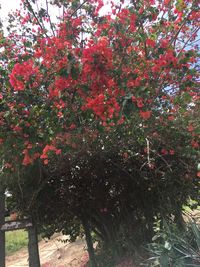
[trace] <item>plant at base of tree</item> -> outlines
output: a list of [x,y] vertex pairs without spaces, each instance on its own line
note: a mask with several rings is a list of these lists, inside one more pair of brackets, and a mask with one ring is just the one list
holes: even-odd
[[151,266],[151,267],[155,266],[168,267],[185,267],[189,266],[194,267],[200,266],[200,232],[199,225],[194,221],[190,220],[185,229],[185,231],[181,231],[173,224],[165,222],[163,228],[157,231],[156,235],[153,238],[153,242],[149,246],[149,250],[152,256],[148,261],[150,263],[145,266]]

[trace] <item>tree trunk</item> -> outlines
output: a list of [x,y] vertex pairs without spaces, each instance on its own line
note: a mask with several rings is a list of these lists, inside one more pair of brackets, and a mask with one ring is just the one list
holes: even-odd
[[[5,267],[5,232],[0,230],[0,265],[1,267]],[[0,228],[1,228],[5,221],[5,194],[4,190],[0,189]]]
[[88,222],[85,218],[82,218],[82,222],[86,238],[87,247],[90,261],[91,267],[97,267],[97,263],[96,262],[94,250],[93,245],[92,239],[90,231],[90,228]]
[[182,209],[181,205],[177,205],[175,212],[175,219],[174,217],[175,222],[180,230],[185,230],[185,221],[184,221],[182,213]]
[[35,225],[33,225],[33,227],[28,228],[28,235],[29,241],[28,245],[29,259],[29,267],[40,267],[40,260],[39,256],[38,241],[37,230]]

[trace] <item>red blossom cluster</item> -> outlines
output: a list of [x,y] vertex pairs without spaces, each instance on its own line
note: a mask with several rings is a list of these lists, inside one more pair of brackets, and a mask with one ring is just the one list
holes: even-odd
[[[192,1],[134,1],[128,4],[122,1],[117,4],[112,1],[110,13],[100,16],[98,13],[104,5],[103,1],[91,0],[74,10],[73,1],[70,1],[58,24],[53,25],[49,17],[44,15],[43,20],[50,25],[46,30],[36,16],[30,9],[25,11],[23,17],[18,11],[16,20],[21,26],[25,34],[21,36],[14,31],[0,44],[4,49],[4,69],[5,82],[1,82],[0,99],[3,103],[0,122],[3,127],[0,137],[1,144],[8,143],[4,137],[5,133],[9,129],[8,140],[16,140],[21,146],[20,158],[24,166],[30,164],[40,157],[46,165],[48,161],[48,152],[52,150],[56,154],[60,154],[59,144],[47,145],[65,135],[69,131],[83,133],[98,123],[107,130],[125,123],[129,125],[133,120],[136,128],[144,127],[144,132],[152,128],[151,132],[155,132],[154,126],[160,128],[174,127],[175,122],[184,118],[185,122],[184,128],[190,136],[190,141],[192,148],[199,149],[199,127],[191,120],[192,108],[197,110],[200,98],[198,81],[199,77],[196,67],[198,60],[196,37],[198,28],[198,11]],[[61,146],[72,144],[77,147],[76,141],[70,139]],[[173,150],[168,148],[163,154],[174,154]],[[26,142],[33,145],[27,149]],[[27,30],[31,36],[25,37]],[[151,139],[158,138],[152,134]],[[32,30],[28,27],[32,22]],[[51,34],[48,29],[53,29]]]
[[57,149],[54,145],[46,145],[42,152],[42,155],[39,157],[44,160],[44,164],[48,164],[48,152],[50,151],[54,151],[56,155],[62,154],[61,153],[61,149]]
[[14,89],[14,90],[19,91],[23,91],[27,87],[35,88],[38,84],[38,76],[39,71],[38,67],[35,67],[34,64],[33,60],[29,60],[22,63],[16,63],[14,66],[10,75],[10,83]]

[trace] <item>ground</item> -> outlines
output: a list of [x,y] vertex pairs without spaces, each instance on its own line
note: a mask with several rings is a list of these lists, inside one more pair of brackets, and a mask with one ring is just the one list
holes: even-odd
[[[40,259],[42,267],[83,267],[87,261],[88,257],[85,241],[80,239],[75,242],[70,244],[59,241],[63,240],[67,237],[61,236],[55,236],[50,240],[43,240],[39,243]],[[28,254],[27,249],[21,249],[21,250],[11,255],[6,258],[6,267],[28,267]]]

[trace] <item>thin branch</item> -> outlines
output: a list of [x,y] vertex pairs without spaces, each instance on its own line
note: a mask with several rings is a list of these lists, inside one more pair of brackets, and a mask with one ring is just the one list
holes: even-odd
[[[39,15],[40,9],[39,8],[38,1],[36,0],[36,3],[38,15]],[[45,28],[44,24],[43,19],[41,24],[43,28],[44,30]]]
[[[148,51],[146,41],[146,40],[145,38],[143,42],[144,46],[145,58],[148,59]],[[143,22],[142,24],[141,20],[138,21],[140,25],[140,28],[142,29],[142,33],[145,37],[146,34],[145,33]],[[133,3],[133,4],[136,10],[138,9],[136,4],[134,0]]]
[[170,165],[169,164],[163,156],[158,153],[157,153],[153,150],[149,150],[152,152],[163,160],[171,172],[173,172]]
[[181,50],[180,51],[178,55],[183,51],[193,37],[200,29],[200,26],[198,27],[197,28],[193,33],[188,39],[185,43]]
[[194,9],[190,10],[190,11],[183,21],[180,27],[173,38],[172,39],[170,43],[171,45],[174,41],[174,46],[175,48],[177,38],[182,29],[190,15],[193,10]]
[[54,36],[55,36],[55,32],[53,26],[53,24],[51,18],[49,14],[48,5],[48,0],[46,0],[46,12],[50,23],[50,27]]
[[39,20],[32,7],[30,3],[29,4],[29,0],[25,0],[26,5],[27,4],[29,11],[31,11],[32,14],[36,20],[41,29],[43,30],[46,37],[49,37],[46,32],[46,30],[42,25]]
[[68,19],[72,18],[72,17],[83,5],[87,2],[89,1],[87,0],[86,0],[81,4],[80,4],[68,18]]
[[147,154],[148,166],[150,167],[151,166],[150,159],[150,153],[149,140],[146,138],[145,137],[147,144]]
[[22,200],[23,202],[24,196],[23,192],[20,182],[20,180],[19,169],[17,173],[17,179],[18,177],[17,181],[19,189],[21,193]]

